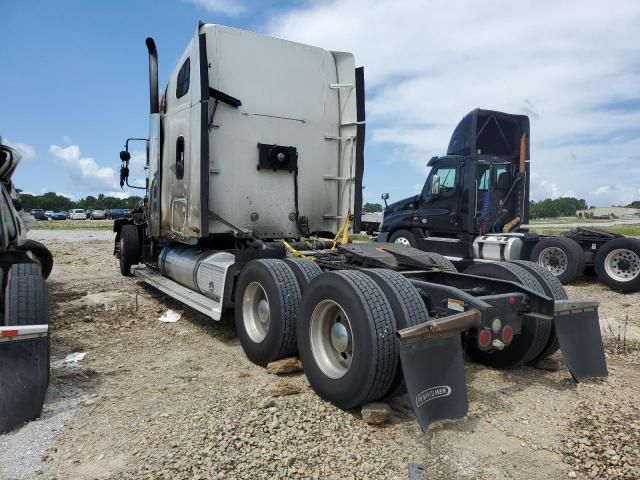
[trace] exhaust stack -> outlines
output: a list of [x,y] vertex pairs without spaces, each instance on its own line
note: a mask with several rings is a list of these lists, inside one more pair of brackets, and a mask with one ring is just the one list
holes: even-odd
[[153,114],[159,113],[159,104],[158,81],[158,71],[157,50],[153,38],[148,37],[145,41],[148,50],[149,58],[149,82],[150,104],[150,113]]

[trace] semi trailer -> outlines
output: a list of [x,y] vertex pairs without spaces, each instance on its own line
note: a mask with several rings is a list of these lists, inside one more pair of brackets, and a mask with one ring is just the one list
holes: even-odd
[[[200,23],[161,95],[158,90],[156,44],[147,38],[150,85],[150,130],[147,139],[147,179],[144,199],[129,218],[114,221],[115,251],[123,276],[133,276],[215,320],[232,310],[240,344],[250,361],[261,366],[290,355],[299,355],[311,387],[321,396],[344,410],[408,390],[419,423],[425,430],[434,419],[463,417],[468,409],[462,350],[474,360],[501,369],[535,362],[560,348],[575,379],[607,375],[598,317],[598,302],[590,299],[569,301],[557,279],[530,262],[499,264],[461,275],[445,257],[392,243],[348,243],[348,233],[359,226],[365,121],[363,68],[356,68],[353,54],[326,50],[219,25]],[[129,139],[121,154],[121,185],[129,185]]]
[[11,178],[21,158],[17,151],[3,144],[0,137],[0,434],[24,422],[37,418],[41,413],[49,380],[49,332],[47,288],[45,278],[50,273],[53,262],[51,254],[42,244],[26,239],[27,230],[24,219],[29,215],[22,209],[17,192]]
[[543,235],[529,232],[526,226],[529,220],[530,154],[530,126],[528,116],[476,109],[465,116],[454,130],[445,156],[431,158],[428,164],[431,169],[421,193],[387,205],[388,194],[382,194],[386,206],[378,240],[382,242],[393,242],[441,254],[462,268],[478,263],[503,261],[528,260],[541,265],[566,285],[583,275],[586,266],[593,266],[599,279],[612,289],[623,292],[640,291],[640,240],[595,229],[578,228],[558,236]]

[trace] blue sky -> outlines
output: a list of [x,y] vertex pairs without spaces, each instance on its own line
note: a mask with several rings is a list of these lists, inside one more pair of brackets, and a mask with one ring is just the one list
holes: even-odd
[[[200,19],[266,33],[330,49],[354,52],[357,63],[365,65],[368,117],[364,201],[376,201],[385,190],[396,200],[418,192],[426,175],[426,161],[433,155],[443,154],[452,128],[463,115],[477,106],[530,115],[532,126],[532,196],[536,199],[574,194],[596,205],[625,204],[640,197],[640,1],[626,0],[605,3],[587,0],[559,2],[523,0],[518,2],[443,0],[260,1],[256,0],[60,1],[1,0],[0,59],[0,135],[22,151],[25,159],[15,177],[16,186],[30,192],[56,191],[77,198],[101,192],[117,192],[118,153],[127,136],[146,136],[148,111],[146,37],[154,36],[159,50],[161,85],[165,82]],[[141,156],[137,157],[135,176],[140,176]]]

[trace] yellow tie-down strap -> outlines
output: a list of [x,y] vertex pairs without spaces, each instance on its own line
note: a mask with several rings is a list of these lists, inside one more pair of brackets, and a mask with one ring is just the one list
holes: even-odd
[[314,257],[308,256],[307,256],[303,254],[292,246],[287,242],[285,240],[281,240],[281,242],[289,252],[293,255],[297,257],[303,258],[311,260],[314,260]]
[[349,239],[349,224],[353,217],[352,213],[349,211],[346,216],[344,221],[341,227],[336,234],[334,238],[333,243],[331,250],[333,251],[336,250],[338,244],[343,245],[348,243]]

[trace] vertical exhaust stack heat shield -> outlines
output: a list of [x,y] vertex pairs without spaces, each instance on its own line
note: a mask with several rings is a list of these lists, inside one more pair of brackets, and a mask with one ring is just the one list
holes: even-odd
[[150,105],[150,113],[153,114],[159,113],[158,75],[158,69],[157,50],[153,38],[149,37],[144,41],[148,49],[149,59],[149,83]]

